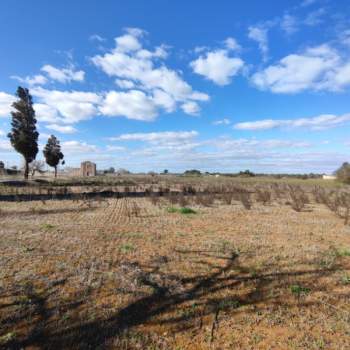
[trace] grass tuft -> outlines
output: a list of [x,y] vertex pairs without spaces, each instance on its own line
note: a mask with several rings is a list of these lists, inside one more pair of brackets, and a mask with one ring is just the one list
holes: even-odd
[[198,213],[194,210],[190,208],[186,207],[177,208],[173,207],[168,207],[167,210],[168,213],[173,213],[190,214],[195,214]]
[[310,293],[311,289],[309,288],[298,285],[294,285],[290,286],[291,293],[297,296],[305,295]]

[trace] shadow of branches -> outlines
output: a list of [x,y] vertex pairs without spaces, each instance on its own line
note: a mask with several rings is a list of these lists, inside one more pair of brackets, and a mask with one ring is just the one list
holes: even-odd
[[[270,265],[266,270],[252,275],[239,261],[237,251],[219,255],[217,251],[177,251],[184,259],[192,259],[194,264],[200,264],[203,270],[210,272],[187,276],[176,275],[160,272],[160,265],[168,261],[167,257],[143,267],[136,263],[128,266],[135,269],[138,283],[143,286],[148,286],[152,292],[146,295],[135,294],[134,301],[107,317],[98,317],[93,320],[74,318],[63,323],[51,321],[52,315],[63,310],[73,310],[85,302],[89,296],[85,290],[75,294],[71,301],[53,300],[57,290],[65,281],[58,283],[38,292],[31,286],[27,286],[24,293],[24,299],[30,306],[24,312],[12,317],[0,318],[0,327],[8,330],[26,320],[30,319],[30,330],[23,339],[14,338],[9,340],[6,345],[8,349],[20,349],[32,346],[42,349],[105,349],[112,347],[111,343],[139,325],[159,325],[168,326],[178,332],[193,328],[201,331],[203,324],[211,324],[211,341],[215,340],[215,333],[219,323],[220,313],[228,313],[231,317],[240,312],[254,312],[250,309],[241,306],[257,305],[263,302],[268,305],[280,304],[286,306],[283,301],[267,292],[270,286],[282,288],[289,286],[290,279],[305,276],[315,292],[318,279],[339,270],[340,266],[335,265],[330,268],[319,268],[310,262],[310,269],[299,270],[271,272],[274,267]],[[242,283],[250,283],[251,287],[248,293],[236,293]],[[0,303],[0,311],[14,304]],[[213,258],[215,262],[205,261],[208,257]],[[124,344],[125,349],[131,348]],[[300,299],[294,302],[301,303]]]

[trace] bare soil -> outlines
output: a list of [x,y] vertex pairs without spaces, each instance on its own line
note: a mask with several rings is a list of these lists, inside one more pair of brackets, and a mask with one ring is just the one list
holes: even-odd
[[210,208],[189,204],[197,213],[188,215],[167,209],[169,203],[162,202],[153,204],[147,199],[122,198],[89,203],[68,201],[27,202],[23,203],[6,202],[0,203],[0,348],[9,349],[283,349],[350,349],[350,227],[322,204],[310,203],[305,210],[296,213],[285,200],[275,200],[270,204],[254,203],[251,210],[246,210],[239,201],[227,206],[217,200]]

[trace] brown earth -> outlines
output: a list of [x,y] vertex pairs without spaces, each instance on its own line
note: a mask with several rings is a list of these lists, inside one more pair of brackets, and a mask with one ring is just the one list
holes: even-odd
[[12,349],[281,349],[350,349],[350,227],[323,205],[309,204],[303,212],[296,212],[282,201],[264,206],[255,202],[251,210],[245,210],[239,202],[227,205],[217,202],[211,207],[190,206],[198,213],[185,215],[178,212],[168,212],[166,203],[154,205],[146,199],[129,199],[125,198],[84,204],[71,201],[57,201],[17,203],[1,203],[0,252],[0,347]]

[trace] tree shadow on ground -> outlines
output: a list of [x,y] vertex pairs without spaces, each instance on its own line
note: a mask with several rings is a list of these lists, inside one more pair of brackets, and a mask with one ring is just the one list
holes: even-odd
[[[159,267],[153,265],[146,267],[134,264],[140,272],[138,276],[139,283],[153,290],[151,294],[138,297],[135,301],[106,318],[101,317],[91,321],[79,319],[68,320],[64,325],[51,322],[50,317],[56,312],[64,310],[73,310],[86,301],[88,296],[85,290],[76,295],[74,300],[69,301],[57,300],[54,307],[48,301],[53,292],[51,287],[37,295],[32,288],[27,289],[27,296],[33,306],[30,314],[33,320],[28,335],[23,339],[13,339],[7,343],[7,349],[20,349],[32,346],[42,349],[106,349],[111,347],[111,342],[141,324],[170,326],[174,331],[183,331],[193,328],[201,329],[204,323],[211,319],[212,340],[215,336],[215,330],[218,326],[218,317],[220,313],[229,313],[231,317],[240,312],[254,312],[242,307],[262,304],[291,306],[267,292],[270,286],[285,288],[289,285],[291,278],[302,277],[307,277],[315,292],[318,278],[330,275],[341,268],[340,266],[318,269],[311,262],[309,269],[280,272],[260,272],[254,275],[242,272],[248,269],[237,262],[239,261],[237,253],[233,252],[219,256],[217,251],[188,251],[182,250],[180,254],[187,259],[212,257],[216,259],[215,263],[202,260],[196,263],[206,266],[208,273],[186,277],[161,273]],[[14,319],[0,319],[0,324],[10,329],[9,325],[15,325],[30,315],[25,313]],[[235,294],[241,283],[253,283],[250,291],[239,295]],[[273,266],[269,265],[268,271],[273,271]],[[305,301],[305,306],[313,304]],[[301,306],[302,302],[298,299],[297,303]],[[55,288],[61,288],[59,283]],[[222,295],[227,291],[227,296]]]

